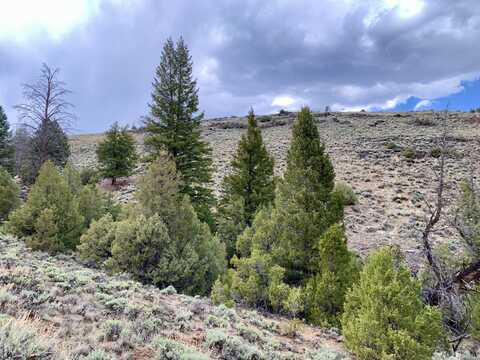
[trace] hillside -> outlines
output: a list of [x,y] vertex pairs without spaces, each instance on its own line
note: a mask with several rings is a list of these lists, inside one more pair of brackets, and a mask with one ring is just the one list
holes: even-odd
[[[374,248],[388,244],[400,244],[412,266],[416,266],[422,258],[418,237],[424,224],[424,217],[428,209],[427,201],[431,203],[434,194],[435,178],[434,168],[437,162],[435,151],[442,128],[429,112],[397,113],[358,113],[334,113],[326,117],[321,113],[315,114],[322,138],[333,161],[338,181],[348,182],[354,189],[358,198],[358,204],[347,208],[346,215],[347,233],[350,247],[364,255]],[[476,157],[480,149],[480,118],[471,113],[450,113],[448,123],[448,144],[450,148],[447,159],[448,182],[447,187],[447,213],[452,214],[455,205],[453,201],[460,182],[469,175],[472,164],[478,161]],[[238,141],[246,126],[245,118],[208,119],[203,125],[203,134],[212,146],[215,170],[214,189],[218,192],[223,177],[229,170],[229,165]],[[280,176],[285,167],[285,159],[291,136],[291,126],[296,114],[292,113],[287,115],[276,115],[259,117],[265,143],[276,160],[276,174]],[[80,167],[95,165],[95,148],[102,134],[73,136],[71,140],[73,163]],[[445,221],[439,225],[433,235],[434,241],[445,243],[454,250],[459,249],[456,231]],[[126,202],[131,197],[135,186],[129,185],[120,190],[118,196]],[[136,137],[141,152],[143,135],[139,132]],[[410,150],[411,159],[405,156],[405,149]]]
[[[41,252],[31,253],[22,242],[7,236],[0,236],[0,345],[0,359],[82,359],[87,360],[126,359],[190,360],[213,359],[264,360],[289,359],[334,360],[349,359],[343,353],[340,336],[333,330],[325,330],[303,325],[297,327],[298,334],[292,335],[292,324],[287,319],[265,315],[255,311],[212,306],[208,299],[178,295],[173,288],[159,289],[129,280],[127,276],[109,276],[102,272],[84,267],[71,255],[51,256]],[[22,349],[22,353],[12,353],[11,348]]]

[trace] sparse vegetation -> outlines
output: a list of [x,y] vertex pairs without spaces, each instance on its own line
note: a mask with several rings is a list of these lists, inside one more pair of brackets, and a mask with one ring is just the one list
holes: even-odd
[[417,154],[417,152],[414,148],[408,147],[402,150],[402,156],[408,160],[412,160],[416,158]]
[[36,330],[41,330],[37,320],[30,324],[25,317],[21,319],[9,318],[0,319],[0,357],[3,359],[38,359],[45,360],[56,359],[52,352],[53,348],[53,343],[45,336],[40,335]]
[[343,200],[343,203],[345,206],[356,205],[358,201],[357,197],[352,187],[347,184],[343,182],[336,182],[335,186],[333,191],[339,195]]

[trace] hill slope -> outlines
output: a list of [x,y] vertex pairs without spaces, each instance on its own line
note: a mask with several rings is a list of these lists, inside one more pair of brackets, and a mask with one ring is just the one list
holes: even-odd
[[[382,245],[397,244],[402,247],[411,265],[417,265],[422,259],[419,236],[424,224],[424,216],[428,210],[427,201],[433,203],[435,180],[434,168],[438,161],[432,154],[438,147],[438,140],[442,130],[438,120],[434,120],[430,112],[388,113],[359,113],[335,113],[326,117],[321,113],[315,114],[321,136],[334,163],[337,180],[347,182],[354,188],[359,201],[357,205],[346,209],[346,224],[349,246],[362,255]],[[480,116],[468,113],[450,113],[448,121],[448,144],[450,148],[447,158],[447,213],[452,211],[460,181],[468,176],[470,169],[479,161],[476,157],[480,152]],[[229,170],[229,165],[241,135],[246,127],[246,118],[226,118],[206,121],[202,126],[203,135],[212,147],[215,170],[214,189],[218,192],[222,179]],[[258,117],[266,145],[275,158],[275,173],[280,176],[285,168],[285,160],[291,137],[291,125],[296,115],[292,114],[282,116]],[[102,134],[76,136],[71,139],[72,149],[72,160],[78,167],[95,165],[95,149],[102,136]],[[460,248],[455,229],[447,222],[442,221],[433,234],[434,241],[446,242],[454,249]],[[129,199],[134,189],[134,185],[122,190],[122,199]],[[136,134],[139,150],[143,149],[143,134]],[[414,158],[409,159],[404,156],[404,151],[409,149]]]
[[335,332],[308,326],[301,326],[296,337],[288,336],[292,329],[287,319],[263,315],[255,311],[212,306],[208,299],[178,295],[172,287],[162,290],[142,285],[123,276],[110,276],[101,271],[86,268],[71,255],[50,256],[40,252],[31,253],[22,242],[8,236],[0,236],[0,359],[86,359],[91,360],[114,359],[237,359],[242,360],[281,359],[344,360],[340,338]]

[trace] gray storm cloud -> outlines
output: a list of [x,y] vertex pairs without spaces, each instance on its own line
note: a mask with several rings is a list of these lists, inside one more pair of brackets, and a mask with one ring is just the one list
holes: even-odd
[[183,35],[190,47],[200,88],[201,107],[208,117],[243,114],[252,106],[261,114],[283,108],[295,108],[305,103],[319,110],[328,104],[338,108],[390,108],[412,95],[428,100],[460,91],[460,81],[476,79],[480,73],[480,52],[475,50],[480,34],[480,3],[476,0],[406,0],[402,2],[393,0],[349,1],[318,0],[238,1],[234,0],[172,1],[144,0],[129,3],[105,1],[89,19],[74,27],[58,40],[41,33],[22,43],[0,37],[0,104],[4,105],[11,121],[16,122],[12,106],[21,101],[21,83],[34,80],[42,62],[61,68],[61,75],[73,92],[70,99],[76,106],[77,130],[82,132],[103,130],[114,121],[131,124],[147,113],[153,74],[161,53],[163,43],[168,36],[176,37]]

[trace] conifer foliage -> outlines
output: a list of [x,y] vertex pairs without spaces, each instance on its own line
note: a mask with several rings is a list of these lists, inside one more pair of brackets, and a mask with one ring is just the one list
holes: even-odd
[[0,223],[7,219],[8,215],[20,204],[19,194],[20,190],[18,186],[7,171],[0,166]]
[[200,127],[200,122],[203,118],[203,113],[198,113],[199,109],[198,90],[196,81],[192,78],[193,64],[187,47],[181,37],[175,45],[171,38],[165,43],[161,57],[161,61],[156,70],[150,107],[151,114],[146,123],[146,134],[145,143],[153,158],[158,157],[163,151],[167,151],[172,158],[181,177],[180,192],[189,196],[199,218],[213,226],[213,220],[210,209],[214,202],[214,198],[208,186],[211,182],[212,170],[211,150],[207,143],[201,138]]
[[25,238],[31,248],[55,252],[67,249],[74,249],[78,242],[82,231],[83,217],[78,210],[78,204],[67,183],[51,161],[46,161],[40,171],[37,180],[31,189],[26,204],[12,213],[7,224],[8,229],[14,234]]
[[338,318],[341,312],[345,292],[356,278],[357,262],[354,256],[348,251],[342,225],[343,215],[342,199],[333,193],[334,181],[333,167],[323,145],[309,109],[303,108],[293,126],[293,137],[287,160],[287,169],[283,180],[279,181],[273,208],[260,210],[256,216],[251,227],[246,228],[237,241],[237,250],[240,257],[233,257],[231,262],[234,268],[215,284],[212,297],[215,302],[227,302],[232,300],[266,308],[296,316],[306,316],[309,321],[320,324],[338,325]]
[[81,234],[89,227],[90,223],[108,214],[112,216],[118,216],[119,210],[118,206],[114,205],[110,197],[91,185],[82,186],[78,172],[68,164],[62,175],[52,161],[46,161],[40,170],[39,174],[28,195],[26,202],[20,207],[11,213],[6,224],[7,230],[16,235],[25,239],[28,245],[34,249],[52,252],[58,252],[73,249],[78,245]]
[[14,147],[12,141],[12,136],[6,114],[0,105],[0,167],[2,167],[12,174],[13,174],[14,170]]
[[274,182],[273,173],[274,163],[273,159],[269,154],[263,142],[261,131],[257,124],[253,110],[248,114],[248,127],[246,132],[241,138],[237,150],[231,163],[232,171],[230,175],[226,176],[223,182],[223,197],[219,204],[219,211],[217,231],[222,240],[227,246],[229,259],[233,256],[236,238],[245,227],[251,225],[256,213],[260,208],[271,204],[274,197]]
[[100,171],[103,176],[111,179],[112,185],[115,185],[118,177],[125,177],[131,175],[136,164],[137,157],[134,137],[130,134],[129,134],[126,127],[121,128],[116,121],[106,134],[105,138],[99,145],[97,149],[97,156],[100,167]]
[[136,196],[138,203],[122,221],[113,222],[111,216],[93,222],[87,233],[81,237],[80,254],[85,260],[96,261],[109,267],[115,271],[128,272],[142,282],[151,283],[163,288],[172,284],[179,291],[190,294],[207,294],[216,278],[225,270],[225,247],[211,233],[207,224],[200,222],[187,196],[180,193],[180,178],[176,172],[175,163],[163,154],[162,159],[152,162],[146,175],[139,180]]
[[360,360],[381,360],[385,359],[422,360],[431,359],[434,351],[440,344],[442,337],[442,315],[438,309],[424,305],[422,301],[420,283],[412,278],[408,269],[404,264],[398,249],[394,248],[386,248],[378,251],[369,257],[361,273],[359,282],[348,292],[345,305],[345,310],[342,320],[344,337],[350,350],[357,355]]

